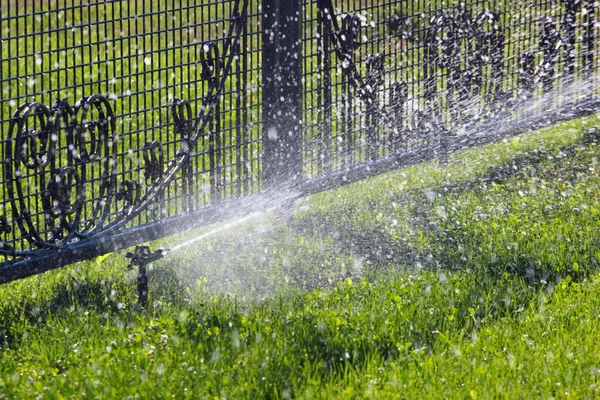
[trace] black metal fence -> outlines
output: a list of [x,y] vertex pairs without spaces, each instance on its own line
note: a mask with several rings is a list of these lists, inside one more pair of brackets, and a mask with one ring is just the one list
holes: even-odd
[[584,0],[394,1],[322,1],[304,1],[304,41],[303,56],[305,87],[304,98],[303,173],[306,191],[313,192],[338,184],[435,156],[443,160],[449,152],[487,142],[588,113],[597,108],[598,80],[598,3]]
[[186,0],[150,1],[0,0],[0,129],[2,173],[0,208],[0,282],[9,281],[266,206],[280,190],[294,189],[297,194],[313,193],[431,157],[445,158],[449,152],[512,135],[547,124],[595,112],[598,107],[598,4],[588,0],[449,1],[365,0]]

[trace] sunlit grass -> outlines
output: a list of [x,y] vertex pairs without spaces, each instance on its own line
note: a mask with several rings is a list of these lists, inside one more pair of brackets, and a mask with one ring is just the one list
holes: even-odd
[[[135,272],[128,271],[121,254],[111,255],[0,287],[0,394],[18,398],[42,395],[58,397],[155,397],[306,398],[407,397],[597,397],[599,318],[597,255],[597,196],[600,186],[596,168],[598,153],[596,143],[583,141],[581,120],[452,156],[448,168],[429,162],[306,199],[296,205],[294,220],[288,227],[270,214],[256,216],[250,222],[180,250],[155,263],[150,274],[150,306],[142,311],[136,303]],[[194,236],[183,234],[153,245],[168,247]],[[209,232],[208,226],[195,234]]]

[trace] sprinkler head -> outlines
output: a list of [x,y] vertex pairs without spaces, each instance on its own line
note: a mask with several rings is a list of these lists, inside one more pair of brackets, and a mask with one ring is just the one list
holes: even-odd
[[165,256],[171,252],[173,250],[169,248],[165,248],[163,249],[159,249],[155,250],[155,254],[160,254],[160,257],[158,258],[161,258]]
[[148,277],[146,268],[148,264],[163,257],[168,250],[169,249],[158,249],[152,253],[149,246],[136,246],[134,252],[126,252],[125,257],[130,259],[129,269],[133,269],[137,265],[139,268],[139,275],[137,280],[138,294],[138,300],[141,307],[146,308],[148,303]]
[[149,246],[136,246],[134,252],[128,252],[124,254],[125,258],[130,258],[129,268],[132,269],[136,266],[144,267],[148,264],[152,262],[162,258],[170,249],[158,249],[152,253]]

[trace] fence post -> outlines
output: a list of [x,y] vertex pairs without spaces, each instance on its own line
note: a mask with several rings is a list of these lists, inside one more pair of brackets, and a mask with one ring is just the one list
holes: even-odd
[[302,106],[301,33],[301,0],[263,0],[263,42],[262,65],[263,144],[263,189],[271,189],[298,185],[302,170]]

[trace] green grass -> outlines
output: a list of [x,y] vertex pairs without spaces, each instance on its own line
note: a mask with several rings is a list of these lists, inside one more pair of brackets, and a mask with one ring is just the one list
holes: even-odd
[[[211,236],[155,263],[151,272],[150,306],[145,311],[136,306],[135,273],[127,270],[122,255],[111,255],[0,287],[0,395],[4,398],[61,398],[86,397],[113,398],[223,398],[423,398],[486,398],[493,397],[592,398],[598,396],[600,312],[597,197],[600,193],[600,179],[597,172],[598,146],[582,141],[581,131],[596,120],[570,123],[481,148],[454,154],[445,168],[432,161],[312,197],[297,204],[293,222],[288,227],[272,215],[258,215],[247,223]],[[153,246],[172,246],[192,235],[169,238]],[[210,232],[210,226],[195,233]]]

